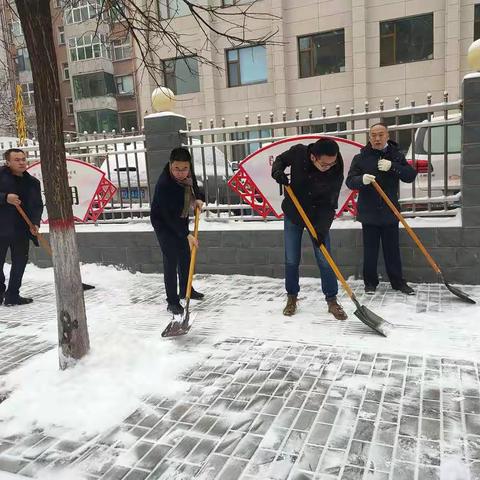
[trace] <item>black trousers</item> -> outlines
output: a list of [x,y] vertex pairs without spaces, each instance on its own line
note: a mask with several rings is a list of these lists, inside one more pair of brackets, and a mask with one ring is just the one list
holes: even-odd
[[[18,298],[21,285],[25,269],[28,262],[29,246],[29,237],[26,235],[19,235],[14,237],[0,237],[0,293],[5,293],[8,298],[13,299]],[[8,288],[5,292],[5,277],[3,269],[8,249],[10,249],[10,253],[12,265],[9,278]]]
[[382,242],[382,247],[386,269],[392,288],[399,288],[404,281],[402,275],[402,268],[399,244],[399,228],[398,224],[384,226],[370,225],[362,224],[363,238],[364,263],[363,268],[363,276],[365,285],[376,287],[379,283],[377,270],[377,266],[380,242]]
[[[187,238],[181,239],[174,235],[168,232],[155,230],[163,255],[164,277],[165,288],[167,297],[167,303],[172,304],[179,303],[180,297],[185,297],[188,277],[190,258],[190,250]],[[177,274],[179,282],[179,293],[177,289]]]

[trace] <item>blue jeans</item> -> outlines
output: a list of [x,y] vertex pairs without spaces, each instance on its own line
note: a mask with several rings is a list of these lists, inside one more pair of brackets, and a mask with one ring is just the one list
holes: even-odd
[[[285,286],[288,295],[298,295],[300,290],[299,281],[299,268],[301,257],[301,246],[304,227],[295,224],[285,217],[284,222],[285,265]],[[312,240],[316,261],[320,271],[322,290],[325,296],[326,300],[334,299],[338,292],[338,285],[336,276],[321,252],[318,245]],[[330,253],[330,244],[329,235],[327,234],[324,244]]]

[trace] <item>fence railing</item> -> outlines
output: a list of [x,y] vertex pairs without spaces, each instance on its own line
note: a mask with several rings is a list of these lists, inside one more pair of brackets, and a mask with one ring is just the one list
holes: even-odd
[[[187,136],[186,146],[192,151],[195,174],[206,195],[207,218],[214,220],[233,218],[246,220],[259,218],[249,205],[242,204],[239,196],[228,187],[227,182],[237,171],[239,163],[248,155],[269,143],[299,135],[316,133],[344,138],[364,144],[368,141],[369,126],[380,121],[389,125],[390,137],[397,142],[418,174],[414,184],[401,184],[400,201],[406,215],[446,216],[454,214],[461,205],[461,176],[460,172],[462,107],[462,101],[449,102],[446,92],[442,102],[433,104],[431,95],[427,96],[425,105],[416,105],[414,101],[408,106],[401,107],[397,98],[390,109],[381,101],[374,111],[366,101],[363,111],[342,113],[338,105],[333,115],[327,114],[326,108],[322,108],[319,116],[315,115],[313,109],[308,109],[305,118],[301,118],[300,111],[296,110],[293,119],[288,119],[285,111],[279,121],[271,113],[266,120],[258,114],[254,122],[246,115],[241,125],[238,121],[228,126],[223,118],[217,127],[211,119],[206,129],[201,121],[195,130],[189,121],[187,130],[179,132]],[[150,210],[150,197],[145,138],[143,132],[114,132],[101,134],[66,136],[67,157],[83,160],[98,167],[118,189],[99,221],[127,221],[148,217]],[[38,144],[33,140],[25,149],[31,162],[39,160]],[[16,145],[0,143],[0,153]]]
[[[181,132],[187,136],[188,142],[184,145],[192,150],[196,168],[202,172],[207,200],[207,214],[218,218],[241,214],[246,211],[249,218],[256,218],[248,206],[240,205],[237,197],[225,185],[238,168],[238,163],[257,149],[276,141],[304,134],[316,133],[345,138],[364,144],[368,141],[368,133],[370,125],[380,121],[388,124],[391,138],[397,142],[418,174],[415,182],[411,184],[401,184],[400,196],[405,215],[452,215],[462,202],[460,192],[461,101],[449,101],[446,92],[441,103],[432,103],[432,96],[428,94],[425,105],[417,105],[413,101],[409,106],[401,107],[397,98],[390,109],[385,108],[384,102],[380,101],[377,109],[371,110],[367,101],[363,112],[356,112],[352,109],[344,115],[337,105],[334,115],[327,115],[327,108],[322,108],[320,116],[314,116],[313,109],[308,109],[307,118],[301,118],[299,110],[295,110],[295,119],[288,119],[284,111],[281,121],[275,120],[272,112],[266,121],[258,114],[254,123],[247,114],[243,124],[236,122],[228,127],[223,118],[220,126],[215,126],[212,119],[207,129],[201,121],[195,130],[189,122],[187,130]],[[215,173],[210,176],[207,171]]]

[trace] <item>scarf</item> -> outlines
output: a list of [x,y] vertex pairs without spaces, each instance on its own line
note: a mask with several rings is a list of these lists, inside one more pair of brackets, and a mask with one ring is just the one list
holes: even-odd
[[180,186],[184,187],[184,201],[182,210],[181,214],[181,218],[188,218],[190,209],[190,207],[194,204],[195,198],[193,190],[193,182],[190,171],[188,175],[184,180],[180,181],[176,179],[172,173],[170,167],[170,174],[173,180]]

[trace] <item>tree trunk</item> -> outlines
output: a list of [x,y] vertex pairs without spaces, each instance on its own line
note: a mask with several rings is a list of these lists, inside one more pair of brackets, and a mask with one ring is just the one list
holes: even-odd
[[66,166],[60,91],[49,0],[15,0],[31,62],[34,86],[34,95],[42,173],[48,214],[55,280],[59,344],[59,358],[60,368],[64,369],[73,364],[89,351],[89,339],[87,325],[71,199]]

